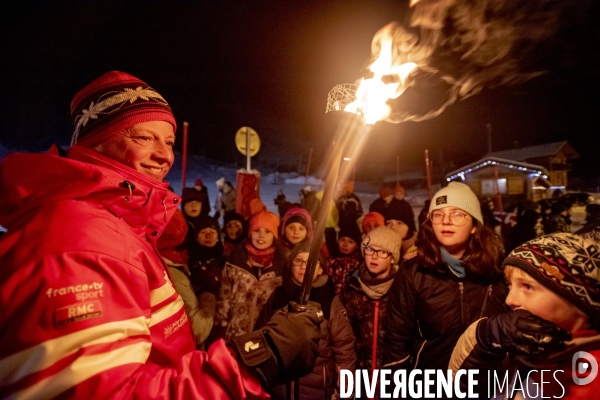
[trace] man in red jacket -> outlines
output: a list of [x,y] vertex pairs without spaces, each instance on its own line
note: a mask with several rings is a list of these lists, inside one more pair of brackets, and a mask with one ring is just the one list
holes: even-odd
[[206,352],[196,351],[192,330],[182,302],[157,251],[156,242],[178,206],[180,198],[170,191],[163,180],[172,165],[176,123],[170,108],[162,96],[139,79],[121,72],[109,72],[82,89],[71,102],[71,113],[75,128],[71,148],[64,157],[55,150],[47,154],[16,154],[6,157],[0,165],[0,224],[8,229],[0,244],[0,398],[51,398],[56,397],[95,398],[264,398],[271,386],[312,371],[318,345],[318,309],[297,313],[280,310],[265,328],[234,339],[234,344],[218,341]]

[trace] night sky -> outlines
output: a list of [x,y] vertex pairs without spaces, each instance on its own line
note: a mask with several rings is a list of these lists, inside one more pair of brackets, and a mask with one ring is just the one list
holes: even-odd
[[[412,11],[406,1],[219,1],[103,1],[35,2],[23,1],[5,5],[0,17],[0,144],[13,149],[43,150],[54,142],[68,143],[72,130],[68,107],[75,92],[108,70],[122,70],[150,83],[170,104],[180,125],[185,120],[190,122],[190,144],[192,151],[217,159],[230,160],[235,156],[233,137],[238,128],[247,124],[257,130],[264,141],[285,137],[304,151],[313,145],[321,150],[326,142],[322,129],[327,93],[335,84],[352,83],[362,76],[374,33],[391,21],[408,22]],[[597,157],[600,146],[598,131],[600,108],[600,20],[597,6],[590,0],[563,0],[561,14],[554,30],[544,35],[527,53],[519,48],[518,68],[544,71],[542,75],[523,83],[484,88],[480,93],[456,103],[434,120],[397,124],[377,123],[362,153],[359,165],[380,166],[382,171],[394,171],[396,156],[400,156],[402,168],[420,167],[423,163],[423,152],[427,147],[438,170],[455,168],[484,156],[487,150],[486,123],[492,125],[494,151],[567,139],[581,155],[570,175],[586,177],[588,186],[600,184]],[[397,108],[426,109],[441,102],[444,88],[413,88],[394,103]],[[469,67],[459,58],[451,65],[438,58],[440,68],[453,72]],[[557,1],[528,0],[550,10]],[[530,22],[532,32],[539,26]],[[513,4],[528,3],[515,0]]]

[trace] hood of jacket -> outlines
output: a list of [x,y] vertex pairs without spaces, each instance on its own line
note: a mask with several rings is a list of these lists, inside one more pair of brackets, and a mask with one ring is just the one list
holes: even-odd
[[66,158],[59,156],[55,146],[46,154],[13,154],[6,157],[0,164],[0,224],[10,232],[12,226],[28,213],[48,203],[66,200],[84,200],[93,207],[103,208],[123,220],[138,234],[145,235],[154,242],[159,237],[178,206],[180,198],[168,189],[169,183],[155,180],[115,160],[108,158],[93,150],[75,145],[68,151]]

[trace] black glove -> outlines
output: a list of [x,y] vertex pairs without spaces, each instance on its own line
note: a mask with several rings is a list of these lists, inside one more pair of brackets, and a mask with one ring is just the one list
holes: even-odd
[[517,310],[510,312],[501,313],[480,321],[477,326],[476,337],[479,346],[489,352],[508,352],[513,354],[528,355],[538,354],[548,350],[558,350],[564,348],[564,341],[571,339],[571,334],[552,323],[536,316],[525,310]]
[[314,302],[310,302],[305,306],[301,306],[303,311],[292,311],[298,309],[297,304],[293,303],[289,306],[277,311],[262,329],[243,335],[232,338],[234,345],[243,362],[257,372],[266,388],[270,390],[275,385],[284,383],[303,376],[312,371],[317,357],[320,337],[320,323],[324,317],[319,304]]

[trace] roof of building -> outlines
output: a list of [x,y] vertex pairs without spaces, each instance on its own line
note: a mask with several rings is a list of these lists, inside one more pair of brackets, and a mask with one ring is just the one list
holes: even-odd
[[542,157],[549,157],[554,156],[562,150],[566,152],[568,158],[579,158],[579,155],[567,141],[559,141],[561,142],[556,142],[533,146],[526,147],[518,149],[513,149],[494,152],[488,154],[487,156],[496,157],[510,160],[521,161]]
[[520,162],[509,159],[489,156],[487,156],[475,162],[462,167],[445,175],[447,181],[450,181],[459,177],[464,177],[464,175],[484,167],[497,165],[503,167],[522,171],[540,175],[545,178],[549,175],[548,171],[543,167],[538,165]]

